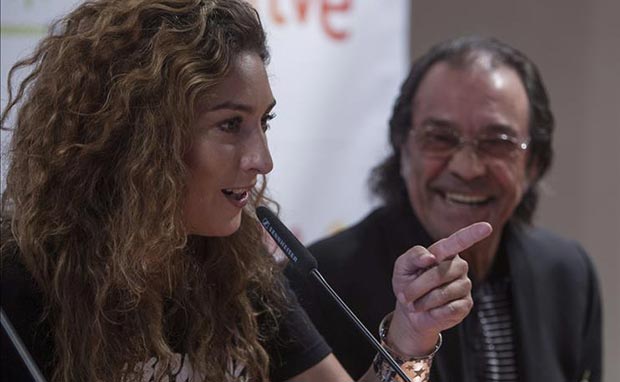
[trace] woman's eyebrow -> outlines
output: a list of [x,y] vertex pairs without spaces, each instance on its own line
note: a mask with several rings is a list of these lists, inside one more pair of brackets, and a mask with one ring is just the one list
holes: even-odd
[[253,107],[249,105],[232,101],[227,101],[220,103],[208,108],[208,111],[215,111],[225,109],[247,112],[248,113],[253,111]]
[[[223,109],[239,111],[249,113],[253,112],[254,108],[250,105],[245,104],[233,101],[225,101],[215,105],[207,109],[207,111],[212,111],[223,110]],[[273,100],[266,110],[271,110],[276,104],[276,100]]]

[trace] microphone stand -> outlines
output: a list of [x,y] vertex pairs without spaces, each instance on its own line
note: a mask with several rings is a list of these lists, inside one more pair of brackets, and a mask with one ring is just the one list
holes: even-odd
[[405,373],[395,360],[393,358],[381,345],[353,312],[333,289],[316,268],[314,268],[309,273],[318,281],[337,303],[347,316],[356,326],[371,344],[391,366],[405,382],[411,382],[410,378]]

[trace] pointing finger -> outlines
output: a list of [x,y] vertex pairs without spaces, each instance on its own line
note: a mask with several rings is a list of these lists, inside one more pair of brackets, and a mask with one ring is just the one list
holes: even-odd
[[424,247],[417,245],[410,249],[398,258],[395,263],[394,272],[397,275],[402,275],[406,276],[417,273],[420,270],[431,266],[437,263],[436,257]]
[[490,235],[492,228],[490,224],[485,222],[478,222],[459,230],[448,237],[440,240],[436,242],[427,249],[437,256],[438,261],[442,261],[463,251]]

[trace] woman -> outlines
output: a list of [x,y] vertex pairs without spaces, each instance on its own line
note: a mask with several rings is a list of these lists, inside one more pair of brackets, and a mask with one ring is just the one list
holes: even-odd
[[[254,216],[254,207],[264,203],[264,175],[273,168],[265,136],[275,103],[264,68],[268,57],[264,32],[253,8],[238,0],[100,0],[85,3],[57,23],[30,58],[19,63],[10,71],[32,66],[32,71],[10,99],[2,118],[3,129],[14,110],[16,122],[11,145],[11,161],[3,200],[2,273],[2,303],[44,373],[53,381],[207,381],[246,380],[346,381],[350,379],[285,287],[278,266],[262,245],[262,231]],[[439,331],[461,320],[472,305],[463,260],[445,254],[418,249],[394,272],[395,291],[401,299],[385,341],[408,356],[428,355],[434,347]],[[369,369],[367,380],[391,380],[380,371],[384,365],[379,358],[375,371]],[[432,283],[414,272],[438,263]],[[420,296],[416,284],[425,285],[426,300],[412,310],[412,302]],[[451,285],[450,292],[434,299],[436,289]],[[15,362],[3,359],[3,373],[10,373]],[[485,233],[470,235],[472,243]]]

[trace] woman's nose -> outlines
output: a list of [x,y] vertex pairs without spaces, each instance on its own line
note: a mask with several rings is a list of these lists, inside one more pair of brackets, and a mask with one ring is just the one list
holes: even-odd
[[259,131],[251,135],[248,139],[245,151],[241,159],[241,166],[244,171],[253,171],[259,174],[266,174],[272,171],[273,167],[273,163],[266,136],[261,128]]

